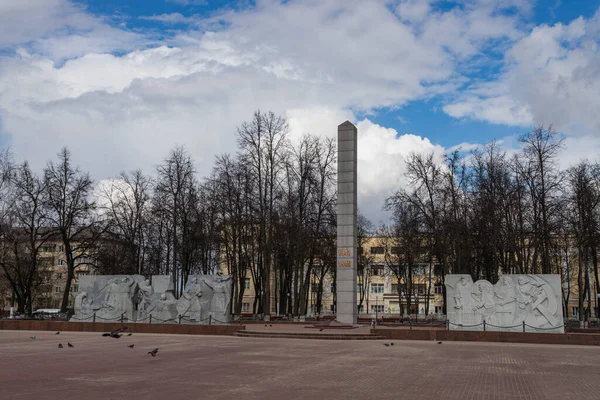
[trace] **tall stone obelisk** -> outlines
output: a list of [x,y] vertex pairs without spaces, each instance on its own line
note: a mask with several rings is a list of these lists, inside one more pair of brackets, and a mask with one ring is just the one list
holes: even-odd
[[357,253],[357,128],[351,123],[347,121],[338,126],[338,157],[337,186],[338,199],[337,204],[337,276],[336,289],[337,305],[336,309],[338,322],[353,324],[357,323]]

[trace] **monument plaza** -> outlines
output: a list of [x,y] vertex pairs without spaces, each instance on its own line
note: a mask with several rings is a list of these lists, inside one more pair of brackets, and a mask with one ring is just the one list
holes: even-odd
[[[598,398],[600,387],[597,373],[600,369],[600,347],[521,344],[416,341],[396,341],[393,346],[383,346],[390,341],[350,341],[245,338],[226,336],[206,336],[135,334],[117,339],[102,337],[100,333],[50,332],[0,331],[0,397],[4,399],[110,399],[142,398],[146,400],[171,398],[240,399],[481,399],[551,399]],[[159,347],[157,357],[151,357],[147,352]],[[63,349],[56,348],[59,342],[65,344]],[[68,349],[67,342],[75,346]]]

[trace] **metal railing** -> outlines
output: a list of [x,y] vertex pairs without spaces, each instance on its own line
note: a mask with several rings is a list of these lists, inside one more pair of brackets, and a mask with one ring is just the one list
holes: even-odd
[[[129,320],[124,313],[120,316],[115,318],[106,318],[98,316],[95,312],[93,314],[87,317],[80,317],[75,315],[71,317],[70,321],[79,322],[121,322],[119,323],[129,322],[138,323],[147,321],[150,325],[154,321],[163,324],[182,324],[182,322],[189,324],[205,324],[207,321],[209,326],[214,323],[221,324],[228,324],[239,323],[233,320],[229,322],[222,321],[210,315],[206,318],[198,320],[188,318],[181,315],[177,317],[164,320],[156,317],[151,314],[144,318],[132,320]],[[243,321],[239,321],[240,324]]]

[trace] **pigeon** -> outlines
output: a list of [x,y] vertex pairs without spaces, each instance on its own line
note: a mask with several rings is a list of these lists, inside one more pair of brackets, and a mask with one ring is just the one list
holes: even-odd
[[58,345],[58,348],[63,348],[63,346],[60,342]]
[[110,337],[114,338],[118,338],[117,339],[121,337],[123,335],[121,335],[117,333],[112,334],[111,332]]
[[68,343],[68,347],[70,348],[74,348],[76,346],[72,345],[69,341]]
[[442,344],[442,341],[438,341],[437,344]]
[[323,331],[324,329],[325,328],[321,328],[320,330],[319,328],[319,331]]
[[157,348],[153,350],[147,353],[151,355],[153,356],[151,357],[155,357],[158,352],[159,349]]
[[57,330],[56,335],[60,334],[60,331],[58,331]]
[[392,342],[389,344],[392,346],[395,344]]
[[134,348],[134,344],[132,344],[127,347],[131,348]]
[[270,327],[272,327],[272,324],[269,324]]
[[33,340],[37,339],[36,338],[36,336],[31,336],[30,338]]
[[389,344],[388,343],[384,343],[384,346],[389,347]]
[[126,336],[132,336],[132,333],[130,333]]
[[267,327],[266,323],[265,326],[266,327]]

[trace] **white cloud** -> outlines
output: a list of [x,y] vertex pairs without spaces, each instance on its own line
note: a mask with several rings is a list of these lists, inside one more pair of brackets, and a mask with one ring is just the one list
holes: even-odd
[[594,17],[588,20],[580,17],[567,24],[543,25],[533,28],[530,34],[515,43],[506,55],[506,70],[495,83],[488,83],[484,85],[474,85],[443,108],[446,113],[457,118],[471,118],[499,124],[522,126],[533,124],[553,124],[557,129],[571,134],[578,133],[600,132],[600,115],[596,110],[600,100],[600,9]]
[[0,5],[0,24],[2,31],[0,38],[0,49],[5,48],[13,49],[19,46],[25,46],[39,54],[46,56],[55,62],[74,57],[78,57],[90,52],[130,51],[137,47],[143,46],[146,41],[141,35],[115,28],[107,24],[102,19],[89,15],[82,6],[67,0],[1,0]]
[[168,14],[164,14],[148,16],[144,16],[140,17],[140,19],[160,22],[168,24],[187,24],[194,23],[198,22],[198,18],[194,17],[187,17],[179,13],[170,13]]
[[208,0],[166,0],[167,3],[172,3],[184,6],[202,5],[206,5],[208,4]]
[[430,142],[429,139],[410,134],[399,135],[395,129],[387,128],[373,123],[366,119],[357,123],[358,135],[358,191],[359,207],[362,213],[377,224],[386,214],[379,209],[383,204],[384,199],[390,196],[400,187],[407,187],[407,182],[405,178],[406,168],[405,160],[412,152],[423,153],[433,152],[438,160],[442,159],[445,149]]
[[[64,144],[72,149],[75,161],[99,179],[115,175],[122,169],[142,168],[150,172],[175,144],[184,144],[195,158],[200,175],[209,173],[215,154],[235,151],[235,128],[257,109],[274,111],[288,117],[294,138],[306,132],[335,136],[337,125],[345,120],[356,121],[355,110],[370,111],[379,107],[399,107],[410,101],[453,92],[466,80],[459,69],[490,43],[521,38],[517,18],[498,13],[498,2],[468,1],[461,10],[439,11],[431,1],[431,9],[418,2],[403,2],[392,12],[387,0],[360,1],[308,0],[283,1],[259,0],[255,8],[224,12],[207,20],[176,13],[146,17],[157,21],[180,23],[194,18],[195,26],[216,27],[211,31],[188,29],[150,49],[151,38],[109,25],[66,0],[39,1],[32,12],[32,1],[11,1],[17,11],[0,6],[0,22],[10,22],[11,34],[0,38],[5,46],[18,50],[18,55],[0,58],[0,116],[2,133],[10,135],[14,151],[40,169]],[[402,182],[404,169],[401,159],[413,150],[443,152],[442,148],[421,137],[408,134],[397,137],[397,132],[364,120],[359,122],[361,203],[375,218],[384,197]],[[527,123],[529,108],[518,108],[529,103],[506,93],[502,86],[480,86],[445,110],[458,118],[478,118],[503,123]],[[504,1],[504,6],[518,6],[525,10],[528,2]],[[49,19],[33,18],[30,27],[26,15],[35,11]],[[571,36],[577,37],[579,31],[573,26]],[[121,56],[111,55],[117,50],[126,52]]]

